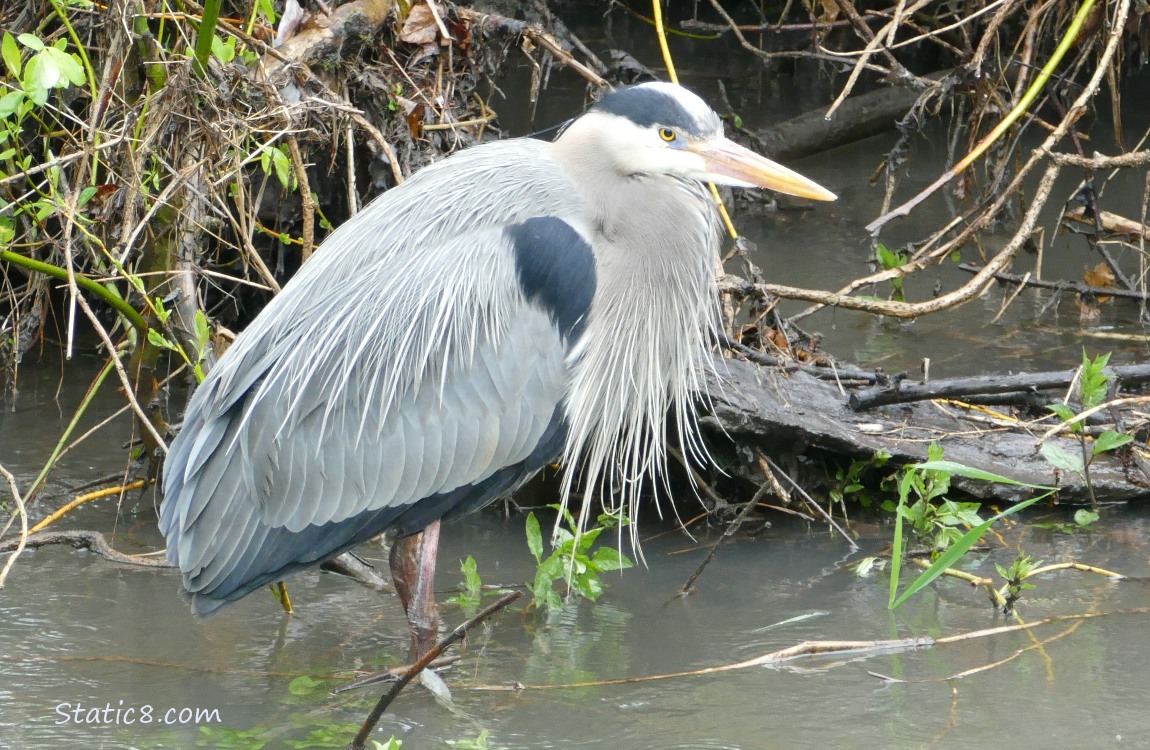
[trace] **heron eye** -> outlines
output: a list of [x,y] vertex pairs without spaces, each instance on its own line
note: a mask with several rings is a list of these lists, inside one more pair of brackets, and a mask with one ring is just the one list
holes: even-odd
[[659,129],[659,135],[662,140],[669,143],[675,141],[677,137],[675,131],[669,128],[663,127]]

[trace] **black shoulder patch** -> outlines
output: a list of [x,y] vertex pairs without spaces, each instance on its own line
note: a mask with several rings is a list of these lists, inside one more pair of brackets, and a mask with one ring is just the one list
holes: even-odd
[[618,90],[608,94],[591,107],[591,111],[598,111],[616,115],[630,120],[641,127],[650,127],[656,125],[667,126],[691,135],[701,137],[709,135],[704,126],[673,97],[658,89],[644,86],[636,86]]
[[581,334],[596,287],[595,260],[590,245],[566,222],[552,215],[532,218],[508,228],[507,233],[513,247],[519,283],[525,296],[543,306],[568,340],[577,339]]

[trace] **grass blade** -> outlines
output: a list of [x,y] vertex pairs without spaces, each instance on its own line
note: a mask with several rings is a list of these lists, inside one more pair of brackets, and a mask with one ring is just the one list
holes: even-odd
[[[932,582],[948,568],[961,558],[995,522],[1006,516],[1022,510],[1051,495],[1053,491],[1033,497],[1017,504],[970,530],[954,543],[897,598],[889,608],[896,609],[910,597]],[[898,579],[892,579],[892,592],[894,583]],[[895,567],[892,560],[892,574]],[[896,536],[896,546],[899,541]]]

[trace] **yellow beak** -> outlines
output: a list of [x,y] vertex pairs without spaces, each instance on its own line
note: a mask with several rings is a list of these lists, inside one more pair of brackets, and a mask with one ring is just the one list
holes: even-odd
[[744,187],[759,187],[812,200],[829,201],[836,200],[837,196],[813,181],[754,152],[726,138],[689,145],[686,149],[701,156],[705,161],[706,179],[716,183]]

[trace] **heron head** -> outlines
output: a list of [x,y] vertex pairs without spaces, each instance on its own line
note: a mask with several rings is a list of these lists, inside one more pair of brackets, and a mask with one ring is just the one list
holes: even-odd
[[743,187],[759,187],[814,200],[834,200],[836,196],[816,183],[726,138],[719,116],[695,94],[676,84],[653,82],[622,89],[608,94],[576,122],[601,131],[596,139],[600,148],[625,174],[665,174],[704,182]]

